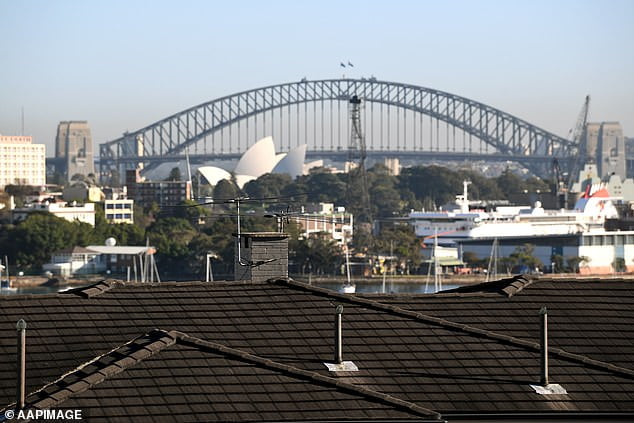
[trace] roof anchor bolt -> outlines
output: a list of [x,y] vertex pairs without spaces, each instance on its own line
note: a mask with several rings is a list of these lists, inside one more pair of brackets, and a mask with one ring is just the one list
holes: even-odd
[[540,382],[543,387],[549,385],[549,374],[548,351],[548,311],[546,306],[543,306],[540,310],[540,327],[541,349],[541,377]]
[[19,410],[23,409],[25,404],[25,387],[26,381],[25,377],[26,335],[26,329],[27,325],[24,319],[20,319],[17,323],[16,327],[17,331],[17,367],[16,404],[16,409]]
[[343,305],[340,304],[335,307],[334,332],[335,340],[334,357],[334,361],[336,364],[340,364],[343,362],[342,353],[342,323]]

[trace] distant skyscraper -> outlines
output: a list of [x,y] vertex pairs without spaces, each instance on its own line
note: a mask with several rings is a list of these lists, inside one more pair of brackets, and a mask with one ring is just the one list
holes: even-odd
[[634,138],[629,138],[625,137],[626,159],[626,168],[627,178],[634,178]]
[[586,152],[588,157],[594,159],[597,165],[597,170],[600,177],[605,177],[614,174],[619,175],[622,179],[626,179],[626,156],[625,145],[622,127],[619,122],[603,122],[599,123],[588,123],[586,129]]
[[56,140],[56,158],[63,159],[62,169],[58,169],[65,175],[66,180],[70,180],[74,175],[79,174],[86,176],[95,172],[94,168],[92,138],[90,128],[86,121],[63,121],[58,124]]
[[45,176],[45,145],[41,144],[32,144],[32,136],[4,136],[0,135],[0,189],[12,184],[42,186],[46,183]]

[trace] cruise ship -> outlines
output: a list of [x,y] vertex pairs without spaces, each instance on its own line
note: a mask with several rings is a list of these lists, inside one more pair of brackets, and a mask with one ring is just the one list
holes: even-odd
[[494,211],[474,210],[469,209],[468,188],[469,182],[465,180],[463,194],[456,196],[456,207],[452,210],[436,212],[414,211],[409,214],[409,219],[415,230],[416,235],[421,238],[425,244],[432,244],[437,236],[439,246],[453,246],[460,241],[481,238],[504,238],[557,236],[577,234],[603,230],[606,219],[618,218],[618,212],[613,202],[616,198],[611,197],[606,189],[600,185],[590,186],[576,203],[573,210],[545,210],[539,200],[532,206],[507,206],[497,207]]
[[[488,259],[493,253],[494,247],[499,257],[509,257],[521,246],[532,245],[533,255],[542,262],[544,270],[557,271],[555,261],[565,261],[567,269],[574,268],[581,274],[612,274],[625,271],[634,273],[634,231],[605,230],[607,219],[619,219],[618,211],[614,203],[619,198],[611,197],[605,186],[599,184],[589,185],[572,210],[545,210],[538,201],[533,206],[499,207],[492,211],[470,209],[468,197],[468,182],[464,182],[464,193],[456,197],[455,209],[438,212],[413,211],[409,215],[409,223],[413,225],[423,247],[435,244],[435,248],[426,251],[438,251],[438,247],[461,262],[466,252],[479,259]],[[569,263],[580,263],[577,267]]]

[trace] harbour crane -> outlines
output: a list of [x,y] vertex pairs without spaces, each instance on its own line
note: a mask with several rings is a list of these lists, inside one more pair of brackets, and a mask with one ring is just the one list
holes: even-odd
[[558,159],[553,159],[553,169],[556,186],[558,202],[561,207],[566,208],[568,204],[568,195],[580,171],[585,163],[595,161],[592,157],[588,156],[588,151],[586,150],[587,142],[587,126],[590,102],[590,96],[586,95],[583,105],[579,114],[575,125],[569,132],[569,139],[577,145],[578,149],[577,157],[573,158],[567,175],[563,174]]
[[568,182],[566,188],[568,192],[571,189],[575,179],[585,163],[594,161],[593,157],[588,156],[589,152],[586,150],[587,144],[587,127],[590,102],[590,96],[586,95],[584,103],[577,119],[576,125],[571,131],[572,135],[571,139],[578,147],[578,152],[577,156],[574,160],[568,176]]

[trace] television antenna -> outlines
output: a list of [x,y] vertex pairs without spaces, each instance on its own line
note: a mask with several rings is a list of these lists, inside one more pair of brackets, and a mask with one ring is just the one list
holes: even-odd
[[307,193],[297,193],[292,195],[269,197],[263,197],[255,198],[247,196],[237,196],[233,198],[220,199],[216,199],[199,204],[192,205],[178,206],[176,207],[198,207],[207,205],[224,204],[235,204],[236,208],[236,215],[225,215],[228,217],[236,216],[236,224],[237,228],[236,232],[238,241],[237,244],[238,262],[240,266],[256,267],[279,259],[276,258],[261,260],[256,262],[244,259],[241,254],[241,222],[240,205],[246,203],[260,203],[266,201],[286,199],[290,199],[299,196],[307,195]]

